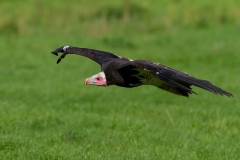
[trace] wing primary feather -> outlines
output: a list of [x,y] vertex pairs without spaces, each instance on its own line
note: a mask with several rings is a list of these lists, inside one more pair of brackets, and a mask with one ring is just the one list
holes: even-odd
[[160,79],[176,87],[195,93],[195,92],[192,91],[189,86],[192,85],[196,86],[209,91],[216,94],[223,95],[221,96],[225,95],[229,97],[233,97],[233,95],[225,91],[209,82],[210,81],[202,80],[198,79],[190,76],[184,73],[177,71],[174,70],[170,68],[166,68],[168,69],[162,69],[158,71],[158,74],[157,74]]
[[225,91],[209,82],[209,81],[197,79],[193,77],[187,75],[181,76],[183,75],[179,76],[179,75],[175,77],[174,76],[174,80],[180,83],[185,83],[196,86],[209,91],[216,94],[223,95],[221,96],[225,95],[229,97],[232,97],[233,95]]
[[65,47],[63,46],[61,47],[60,47],[51,52],[53,54],[57,56],[58,56],[58,53],[61,52],[63,53],[64,52],[63,48]]
[[168,79],[164,76],[159,74],[157,77],[163,81],[164,81],[169,84],[173,86],[174,87],[182,89],[190,93],[192,93],[196,94],[196,92],[192,91],[192,89],[191,88],[184,85],[180,83],[170,79]]

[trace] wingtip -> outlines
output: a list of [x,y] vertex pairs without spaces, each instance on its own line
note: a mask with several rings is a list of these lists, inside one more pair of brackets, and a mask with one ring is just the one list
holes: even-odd
[[234,96],[230,93],[226,94],[224,94],[230,98],[234,98]]
[[57,62],[57,64],[59,64],[61,60],[62,59],[58,59]]
[[61,47],[60,47],[51,52],[53,54],[57,56],[58,56],[59,51],[60,52],[63,53],[64,51],[64,46],[63,46]]
[[57,56],[58,56],[58,52],[55,51],[57,50],[51,52],[51,53]]
[[230,98],[235,96],[232,95],[232,94],[220,88],[217,88],[217,90],[214,90],[216,94],[218,94],[222,96],[226,96]]
[[220,93],[219,91],[217,92],[218,91],[212,92],[218,95],[225,96],[229,97],[230,98],[234,97],[232,94],[223,90],[222,89]]

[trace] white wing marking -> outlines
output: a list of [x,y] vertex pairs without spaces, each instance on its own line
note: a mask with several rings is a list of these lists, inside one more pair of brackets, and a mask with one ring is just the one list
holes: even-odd
[[64,46],[63,49],[65,52],[68,47],[69,49],[69,46]]

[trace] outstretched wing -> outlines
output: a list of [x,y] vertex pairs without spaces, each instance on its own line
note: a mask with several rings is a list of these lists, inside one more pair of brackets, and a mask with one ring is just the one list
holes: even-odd
[[193,85],[204,89],[216,94],[225,95],[229,97],[230,97],[234,96],[230,93],[229,93],[214,85],[208,81],[195,78],[187,74],[168,67],[160,64],[144,60],[135,60],[137,61],[127,62],[123,64],[123,65],[119,67],[119,72],[123,74],[127,72],[131,73],[131,74],[130,78],[128,75],[128,80],[132,79],[136,78],[139,80],[133,82],[139,82],[131,85],[139,86],[140,85],[153,85],[168,91],[179,95],[188,96],[188,94],[196,93],[192,90],[190,86]]
[[117,55],[107,52],[96,50],[84,48],[81,48],[69,46],[65,46],[58,48],[50,53],[52,53],[57,56],[58,56],[58,52],[62,52],[63,53],[59,58],[57,62],[58,63],[64,58],[66,54],[77,54],[83,56],[84,56],[91,59],[96,62],[100,65],[101,65],[106,62],[113,59],[117,59],[119,58],[126,59],[128,58],[121,57]]

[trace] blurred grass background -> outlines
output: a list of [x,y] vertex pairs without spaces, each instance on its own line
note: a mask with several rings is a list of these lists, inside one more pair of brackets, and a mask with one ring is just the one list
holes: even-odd
[[[104,1],[84,0],[79,1],[73,0],[64,1],[30,0],[17,1],[13,0],[1,0],[0,5],[0,47],[1,51],[0,66],[0,159],[168,159],[240,159],[239,137],[240,131],[239,117],[240,113],[239,93],[240,87],[239,81],[240,47],[240,1],[234,0],[214,0],[210,1],[182,0],[143,1],[129,0]],[[82,85],[85,78],[99,72],[99,66],[90,60],[83,57],[71,55],[66,57],[60,64],[56,65],[57,57],[49,53],[62,45],[67,45],[104,50],[134,59],[147,59],[167,65],[185,72],[196,77],[208,80],[233,94],[234,98],[217,96],[200,89],[193,88],[199,95],[193,95],[189,98],[185,98],[171,94],[150,86],[145,86],[132,89],[126,89],[112,86],[106,88]]]

